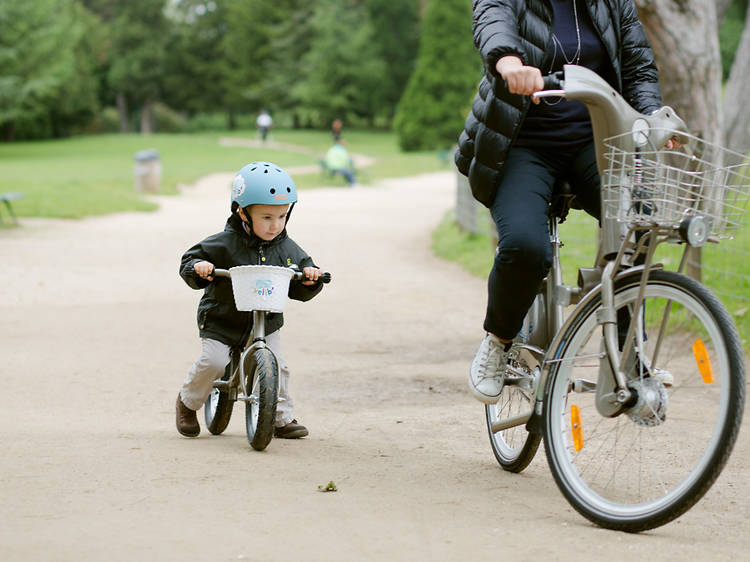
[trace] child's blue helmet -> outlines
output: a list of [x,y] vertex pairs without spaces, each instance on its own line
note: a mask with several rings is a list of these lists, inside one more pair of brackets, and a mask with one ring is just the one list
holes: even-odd
[[297,200],[297,193],[295,184],[290,175],[280,167],[268,162],[254,162],[245,166],[238,172],[233,181],[231,199],[233,212],[237,206],[244,208],[254,204],[277,205],[294,204]]

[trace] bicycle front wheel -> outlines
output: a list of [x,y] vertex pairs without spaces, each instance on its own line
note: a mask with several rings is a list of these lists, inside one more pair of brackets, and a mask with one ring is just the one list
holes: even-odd
[[278,367],[275,357],[268,348],[257,348],[246,360],[245,379],[246,397],[246,430],[248,442],[255,450],[264,450],[268,445],[273,437],[278,396]]
[[634,533],[663,525],[689,510],[713,484],[726,462],[737,437],[744,404],[744,362],[737,332],[726,309],[704,286],[678,273],[652,271],[645,292],[645,311],[635,312],[640,279],[638,273],[619,280],[615,287],[615,303],[620,319],[625,311],[636,322],[634,358],[625,369],[634,398],[620,415],[605,418],[597,408],[596,386],[601,372],[606,374],[608,362],[603,347],[601,326],[597,321],[597,312],[602,308],[599,294],[582,308],[561,339],[553,360],[545,391],[545,448],[549,464],[559,488],[574,508],[597,525]]

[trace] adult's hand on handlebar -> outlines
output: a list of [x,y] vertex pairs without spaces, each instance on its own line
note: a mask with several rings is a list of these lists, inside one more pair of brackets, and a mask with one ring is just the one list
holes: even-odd
[[[499,75],[506,81],[509,91],[514,94],[525,95],[530,95],[545,88],[541,72],[538,68],[524,65],[520,58],[510,55],[499,59],[496,64],[496,69]],[[538,104],[540,100],[532,98],[533,102]]]
[[193,267],[195,272],[202,278],[209,281],[213,281],[214,265],[207,261],[201,261],[196,263]]

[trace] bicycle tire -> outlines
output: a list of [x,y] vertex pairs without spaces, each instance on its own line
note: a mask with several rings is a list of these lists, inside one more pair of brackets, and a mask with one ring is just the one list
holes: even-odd
[[508,384],[508,380],[512,375],[506,374],[506,383],[499,401],[495,404],[485,405],[485,414],[489,438],[493,454],[500,465],[504,470],[515,473],[523,471],[529,464],[537,452],[541,439],[541,434],[529,432],[524,424],[494,432],[492,426],[494,422],[520,415],[532,409],[534,402],[533,370],[535,366],[529,366],[524,363],[522,369],[531,371],[528,378],[529,383],[526,387],[515,384]]
[[251,389],[246,404],[246,430],[248,442],[254,450],[262,451],[267,447],[273,437],[278,396],[278,368],[276,360],[272,352],[267,348],[260,348],[255,350],[249,357],[249,366],[244,370],[249,380],[245,381],[245,389]]
[[[615,284],[615,308],[630,306],[630,314],[641,320],[635,334],[643,334],[636,345],[639,360],[633,362],[629,385],[641,391],[639,401],[617,417],[604,417],[597,412],[593,390],[582,390],[584,376],[605,367],[606,358],[601,351],[601,326],[597,324],[597,311],[601,309],[601,294],[594,295],[571,319],[555,353],[545,388],[545,405],[543,417],[545,449],[551,471],[561,492],[577,511],[599,526],[634,533],[658,527],[675,519],[694,506],[718,478],[735,444],[742,417],[745,387],[744,360],[737,331],[726,309],[707,289],[695,281],[675,272],[651,271],[645,293],[645,313],[633,315],[632,303],[637,297],[641,274],[626,275]],[[664,314],[669,315],[662,347],[650,372],[646,362],[652,360]],[[668,388],[661,380],[658,369],[667,369],[675,380]]]
[[[206,399],[204,406],[204,415],[206,426],[209,432],[214,435],[219,435],[225,431],[230,421],[233,409],[234,401],[230,399],[229,394],[216,388],[212,388],[211,392]],[[231,363],[226,368],[225,373],[221,380],[229,380],[232,366]]]

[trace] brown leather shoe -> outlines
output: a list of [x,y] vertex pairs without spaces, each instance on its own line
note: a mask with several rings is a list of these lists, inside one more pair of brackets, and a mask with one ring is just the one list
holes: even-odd
[[298,423],[296,418],[284,426],[276,427],[273,435],[278,438],[294,439],[304,437],[308,435],[308,431],[306,427]]
[[178,394],[176,404],[176,426],[179,433],[184,436],[189,437],[195,437],[199,435],[200,431],[200,427],[197,418],[196,411],[187,407],[182,401],[179,392]]

